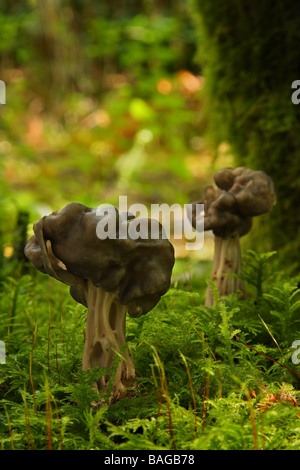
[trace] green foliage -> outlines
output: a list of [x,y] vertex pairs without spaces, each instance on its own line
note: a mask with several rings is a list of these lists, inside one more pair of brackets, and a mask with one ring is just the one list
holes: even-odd
[[[67,202],[76,201],[92,206],[97,206],[105,201],[115,204],[120,194],[127,194],[132,202],[175,202],[186,202],[188,193],[198,187],[198,181],[193,182],[193,171],[185,159],[193,157],[198,165],[193,139],[199,135],[198,118],[194,111],[200,107],[197,91],[188,92],[178,72],[185,70],[199,73],[192,59],[195,50],[194,29],[191,24],[186,1],[179,5],[149,0],[144,2],[128,1],[112,6],[106,2],[61,0],[60,1],[2,3],[0,17],[1,53],[0,64],[0,78],[5,81],[7,90],[7,105],[1,107],[0,184],[0,242],[9,247],[13,241],[7,237],[12,231],[19,210],[28,210],[32,223],[43,213],[62,208]],[[159,80],[166,80],[167,92],[158,91]]]
[[269,293],[264,293],[264,298],[269,304],[271,308],[270,313],[273,318],[272,324],[274,329],[285,344],[289,345],[292,341],[296,339],[297,333],[299,329],[299,320],[300,304],[300,289],[298,289],[296,285],[289,282],[285,282],[280,286],[275,286]]
[[[174,285],[157,306],[147,315],[137,319],[127,318],[127,340],[137,368],[136,387],[129,388],[127,397],[111,405],[94,392],[93,384],[106,370],[81,371],[81,359],[84,340],[85,308],[71,299],[66,286],[34,271],[17,280],[8,278],[0,295],[0,339],[6,343],[6,363],[0,365],[0,432],[2,449],[110,449],[187,450],[220,449],[299,449],[297,403],[300,383],[296,365],[291,363],[292,343],[297,338],[299,303],[299,293],[292,279],[283,280],[280,272],[268,277],[274,255],[251,253],[244,269],[244,278],[249,289],[255,288],[254,295],[242,301],[236,296],[220,299],[209,309],[203,306],[204,290],[189,289],[180,284]],[[101,399],[103,407],[96,408],[91,405]]]
[[242,271],[239,275],[235,275],[238,277],[249,285],[254,287],[254,294],[257,302],[259,302],[263,294],[263,282],[267,281],[271,275],[269,263],[269,259],[274,256],[276,252],[261,253],[257,253],[252,250],[248,250],[246,255],[243,258],[244,266]]
[[76,91],[97,94],[111,88],[111,81],[117,75],[129,75],[138,89],[148,95],[156,79],[163,75],[172,73],[183,68],[193,68],[193,57],[195,50],[194,30],[188,12],[187,3],[170,5],[166,2],[160,2],[158,6],[154,0],[142,2],[125,1],[113,7],[105,2],[61,0],[54,2],[24,2],[20,5],[1,5],[0,18],[0,46],[1,54],[0,67],[22,67],[30,77],[31,85],[50,106],[52,100],[59,100],[64,97],[66,91]]

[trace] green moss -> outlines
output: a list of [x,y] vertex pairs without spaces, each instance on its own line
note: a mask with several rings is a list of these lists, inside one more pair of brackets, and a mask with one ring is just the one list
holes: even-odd
[[[81,358],[83,349],[86,308],[74,302],[68,293],[68,287],[37,272],[33,272],[17,280],[7,279],[0,294],[0,339],[5,342],[7,354],[5,364],[0,364],[0,445],[2,449],[69,450],[91,449],[98,450],[152,450],[249,449],[298,449],[300,444],[297,434],[298,408],[294,406],[298,399],[300,382],[297,366],[291,362],[291,355],[296,352],[291,343],[297,339],[300,291],[296,289],[297,279],[291,279],[274,268],[276,255],[251,253],[245,258],[243,276],[251,296],[242,302],[235,295],[218,301],[217,305],[208,310],[203,306],[204,286],[207,275],[192,278],[193,286],[173,286],[152,312],[138,319],[127,318],[127,339],[137,370],[136,386],[129,387],[127,397],[111,405],[96,410],[90,405],[97,398],[91,385],[105,370],[81,371]],[[268,392],[277,397],[277,401],[269,402]]]

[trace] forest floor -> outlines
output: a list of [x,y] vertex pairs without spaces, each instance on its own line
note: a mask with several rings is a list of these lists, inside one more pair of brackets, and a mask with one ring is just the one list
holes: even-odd
[[104,202],[117,206],[119,195],[127,195],[129,204],[139,202],[149,206],[153,203],[186,204],[200,197],[203,187],[212,182],[212,174],[218,168],[232,164],[232,158],[225,144],[220,148],[217,157],[207,146],[199,128],[201,113],[201,79],[186,72],[158,84],[150,101],[136,97],[127,82],[119,84],[101,100],[73,93],[49,112],[42,100],[34,95],[29,101],[22,74],[17,74],[12,82],[11,103],[1,109],[2,126],[0,143],[1,163],[1,234],[2,240],[0,310],[0,340],[5,344],[6,356],[0,367],[0,443],[2,449],[25,449],[176,450],[248,450],[252,449],[281,450],[299,449],[299,369],[297,358],[300,300],[298,280],[281,267],[278,254],[244,251],[244,269],[241,274],[246,284],[247,297],[242,301],[237,294],[218,300],[212,308],[204,307],[204,297],[212,266],[213,238],[207,234],[202,250],[187,253],[183,241],[174,239],[176,258],[170,290],[150,313],[138,319],[127,318],[127,341],[137,369],[136,381],[122,400],[109,405],[109,397],[103,394],[104,406],[96,410],[90,405],[96,398],[92,385],[101,370],[81,371],[86,309],[70,297],[66,286],[37,272],[23,261],[12,262],[17,215],[24,211],[29,214],[27,236],[31,235],[33,222],[72,201],[96,207]]

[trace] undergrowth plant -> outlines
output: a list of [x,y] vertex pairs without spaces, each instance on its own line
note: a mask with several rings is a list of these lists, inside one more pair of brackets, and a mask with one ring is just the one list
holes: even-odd
[[[249,296],[242,301],[238,295],[216,299],[215,305],[209,308],[204,307],[204,279],[192,278],[190,285],[178,280],[149,315],[137,319],[127,318],[127,340],[136,365],[136,384],[128,389],[126,398],[109,405],[107,394],[96,395],[92,385],[106,370],[94,369],[87,371],[81,371],[81,359],[84,341],[86,311],[84,307],[74,302],[67,294],[67,286],[57,283],[36,272],[28,272],[19,278],[9,278],[3,283],[0,295],[0,338],[6,345],[6,363],[0,365],[0,445],[2,449],[68,450],[91,449],[113,450],[124,449],[150,450],[253,449],[299,449],[299,366],[292,363],[293,341],[299,339],[300,292],[297,286],[297,279],[288,279],[279,271],[271,268],[275,255],[250,252],[245,255],[243,275]],[[102,407],[94,406],[101,399]]]

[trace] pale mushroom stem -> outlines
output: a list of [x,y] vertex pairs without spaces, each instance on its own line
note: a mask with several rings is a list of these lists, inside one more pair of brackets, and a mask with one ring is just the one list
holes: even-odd
[[[233,233],[229,237],[225,238],[217,236],[215,238],[215,247],[213,265],[211,279],[216,285],[219,297],[227,296],[239,290],[244,293],[244,282],[231,274],[240,274],[242,267],[242,258],[240,244],[240,237],[238,233]],[[205,304],[208,308],[214,305],[214,295],[211,286],[208,286],[206,294]]]
[[[133,360],[127,347],[125,351],[122,350],[126,341],[125,331],[127,307],[120,304],[116,294],[106,292],[102,288],[94,286],[91,280],[87,280],[87,301],[88,309],[86,325],[86,333],[82,364],[82,369],[85,370],[96,367],[110,369],[116,359],[120,361],[114,375],[111,394],[111,400],[118,398],[124,389],[124,383],[135,377],[135,370]],[[96,391],[106,391],[108,386],[109,376],[105,375],[100,378],[95,385]],[[120,352],[121,358],[117,357]]]

